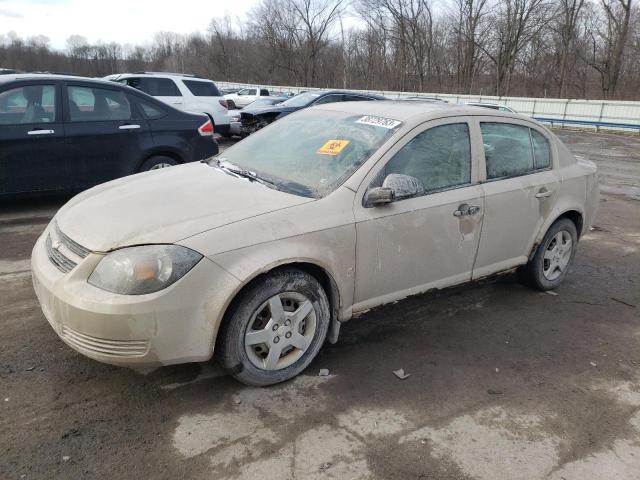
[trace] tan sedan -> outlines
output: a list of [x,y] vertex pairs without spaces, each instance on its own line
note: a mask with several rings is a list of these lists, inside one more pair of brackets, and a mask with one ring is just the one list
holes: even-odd
[[306,368],[326,340],[336,342],[340,323],[372,307],[435,288],[443,288],[518,267],[524,281],[541,290],[553,289],[565,278],[580,237],[593,221],[599,197],[595,164],[574,157],[556,136],[529,118],[472,107],[383,101],[326,104],[293,114],[254,134],[207,163],[189,164],[128,177],[95,187],[75,197],[58,212],[33,249],[32,260],[34,287],[46,318],[64,342],[83,354],[100,361],[127,366],[159,365],[208,360],[215,354],[236,378],[251,385],[266,385],[289,379]]

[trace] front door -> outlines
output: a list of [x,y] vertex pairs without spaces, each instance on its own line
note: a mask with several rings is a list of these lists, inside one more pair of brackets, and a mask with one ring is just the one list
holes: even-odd
[[71,187],[71,182],[68,176],[64,147],[64,133],[60,104],[60,88],[53,82],[31,82],[18,86],[9,87],[0,93],[0,193],[11,194],[26,192],[63,190]]
[[147,143],[148,126],[135,107],[131,104],[123,90],[117,86],[113,88],[76,83],[68,83],[66,89],[66,142],[69,165],[73,173],[74,187],[81,189],[137,172]]
[[482,235],[473,276],[477,278],[524,264],[528,261],[536,236],[552,211],[557,196],[558,178],[553,169],[553,158],[549,142],[543,130],[531,128],[529,124],[510,119],[485,117],[478,120],[484,148],[484,162],[487,168],[482,168],[484,178],[483,189],[485,197],[485,216]]
[[[449,120],[431,122],[417,128],[387,154],[365,179],[360,188],[355,207],[357,242],[356,247],[355,312],[428,290],[456,284],[470,280],[479,241],[484,209],[481,187],[478,183],[471,138],[478,136],[467,119],[458,119],[454,123]],[[408,175],[417,179],[424,188],[424,194],[375,207],[367,207],[361,199],[366,199],[366,189],[381,185],[388,174]]]

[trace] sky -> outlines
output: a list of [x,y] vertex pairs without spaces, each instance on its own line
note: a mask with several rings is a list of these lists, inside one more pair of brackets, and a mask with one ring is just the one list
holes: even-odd
[[123,44],[143,44],[152,40],[153,33],[160,31],[171,31],[179,33],[205,32],[212,18],[226,16],[244,18],[258,0],[73,0],[0,0],[0,34],[6,34],[12,31],[22,38],[43,35],[49,38],[51,46],[58,49],[65,49],[67,37],[73,34],[81,35],[92,43],[99,41],[109,42],[113,41]]

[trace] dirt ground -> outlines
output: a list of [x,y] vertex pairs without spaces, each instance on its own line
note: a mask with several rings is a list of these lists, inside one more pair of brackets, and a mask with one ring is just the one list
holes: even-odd
[[[32,290],[28,259],[36,238],[64,199],[0,204],[0,479],[282,479],[426,479],[531,480],[638,479],[640,472],[640,137],[561,131],[560,135],[575,152],[588,155],[600,164],[604,191],[595,228],[581,240],[574,264],[564,284],[554,294],[538,293],[520,285],[512,274],[455,289],[412,298],[374,311],[344,324],[338,344],[326,346],[302,376],[283,385],[262,389],[245,387],[225,375],[212,363],[166,367],[147,374],[97,363],[74,352],[59,340],[44,318]],[[401,367],[411,376],[401,381],[391,372]],[[319,368],[329,369],[330,376],[318,377]]]

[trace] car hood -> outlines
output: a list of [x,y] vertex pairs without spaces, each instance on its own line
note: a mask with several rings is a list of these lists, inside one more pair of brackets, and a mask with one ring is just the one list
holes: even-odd
[[308,202],[314,200],[275,190],[256,182],[230,175],[219,169],[197,162],[135,175],[97,186],[75,197],[58,212],[56,220],[61,231],[77,243],[93,251],[105,252],[124,246],[154,243],[173,243],[199,233],[270,212]]
[[246,109],[246,108],[241,110],[241,114],[259,115],[267,113],[290,113],[294,111],[298,110],[303,107],[293,107],[277,105],[269,106]]

